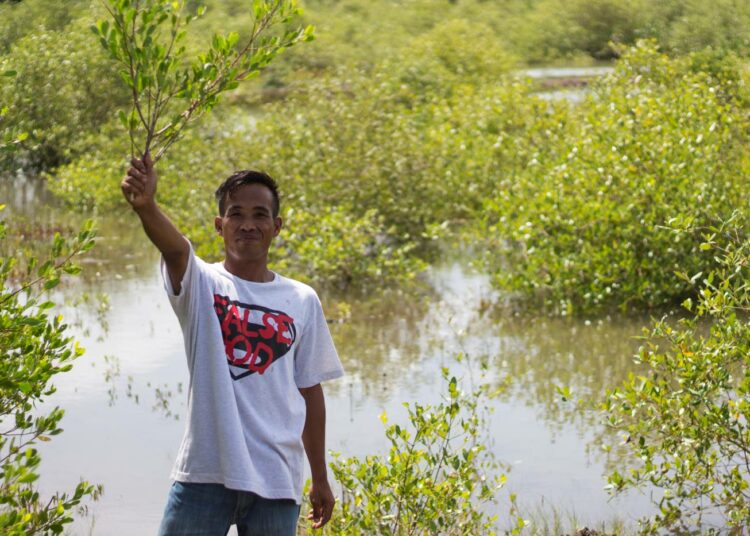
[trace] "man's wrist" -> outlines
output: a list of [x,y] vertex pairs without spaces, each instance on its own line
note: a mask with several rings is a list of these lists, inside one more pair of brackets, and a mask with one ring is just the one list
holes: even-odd
[[328,484],[327,471],[324,467],[322,470],[312,471],[312,480],[313,484]]
[[152,198],[151,200],[139,206],[133,206],[133,210],[140,216],[144,216],[155,213],[158,208],[155,199]]

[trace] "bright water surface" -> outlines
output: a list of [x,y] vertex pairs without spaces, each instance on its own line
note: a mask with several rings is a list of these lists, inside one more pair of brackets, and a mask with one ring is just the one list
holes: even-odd
[[[325,385],[328,411],[327,446],[349,457],[384,452],[387,446],[379,416],[385,410],[391,422],[405,422],[404,401],[437,402],[444,387],[439,369],[445,365],[461,378],[465,389],[480,378],[478,363],[486,359],[490,382],[512,375],[511,388],[493,403],[488,442],[497,459],[510,465],[507,487],[499,493],[498,515],[506,516],[508,491],[514,491],[527,511],[554,509],[589,526],[618,519],[631,523],[652,509],[646,495],[610,499],[604,489],[605,462],[594,439],[601,430],[598,415],[561,401],[554,387],[567,384],[580,397],[598,396],[633,370],[632,356],[639,343],[633,338],[648,321],[615,319],[595,321],[516,317],[490,307],[498,298],[486,278],[464,263],[448,261],[425,274],[433,290],[429,297],[395,296],[376,304],[351,303],[351,316],[343,315],[332,297],[321,296],[332,320],[331,329],[348,375]],[[65,407],[64,433],[42,447],[42,490],[70,490],[80,478],[105,485],[102,499],[89,505],[88,516],[73,524],[69,533],[116,536],[155,534],[170,484],[168,477],[183,432],[187,376],[180,329],[162,289],[157,267],[158,257],[147,242],[134,215],[124,209],[99,221],[101,240],[90,256],[84,274],[61,291],[59,299],[69,302],[63,311],[87,352],[70,373],[57,377],[58,390],[50,402]],[[34,182],[18,182],[0,192],[17,213],[26,213],[39,224],[60,218],[46,206],[44,191]],[[104,292],[109,297],[108,313],[98,306]],[[87,303],[74,303],[84,292],[90,297]],[[462,352],[469,357],[458,363],[455,356]]]

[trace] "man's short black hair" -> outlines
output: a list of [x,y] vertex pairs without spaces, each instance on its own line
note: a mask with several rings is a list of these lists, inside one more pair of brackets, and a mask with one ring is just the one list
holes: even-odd
[[227,197],[241,186],[249,184],[261,184],[267,187],[271,192],[273,196],[273,217],[278,217],[280,209],[280,199],[278,190],[278,186],[275,180],[267,174],[263,172],[251,170],[242,170],[234,173],[223,182],[215,192],[215,197],[218,204],[219,211],[219,215],[223,217],[225,210]]

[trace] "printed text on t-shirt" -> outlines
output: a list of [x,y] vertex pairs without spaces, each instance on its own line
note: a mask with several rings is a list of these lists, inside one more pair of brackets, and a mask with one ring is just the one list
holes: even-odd
[[257,305],[246,304],[232,300],[225,296],[214,294],[214,308],[220,325],[231,377],[236,380],[257,372],[262,375],[271,364],[285,355],[290,349],[296,338],[296,329],[293,318],[285,313]]

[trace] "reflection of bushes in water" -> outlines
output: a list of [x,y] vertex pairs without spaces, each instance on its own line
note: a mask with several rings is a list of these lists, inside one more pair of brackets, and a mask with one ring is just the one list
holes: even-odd
[[[600,415],[593,410],[608,388],[623,381],[631,373],[637,373],[638,368],[633,363],[633,357],[642,341],[637,338],[648,321],[644,318],[613,317],[592,322],[569,319],[541,318],[521,318],[500,321],[498,332],[507,334],[509,342],[500,354],[493,358],[491,364],[514,379],[503,397],[520,401],[537,410],[537,414],[554,432],[575,423],[579,425],[579,433],[584,434],[600,423]],[[561,389],[569,393],[566,400],[561,400]]]
[[[347,373],[346,384],[359,384],[365,397],[381,402],[390,399],[394,381],[408,381],[408,378],[400,378],[398,372],[405,363],[413,364],[412,360],[430,358],[420,352],[420,325],[433,301],[424,288],[407,288],[380,293],[375,299],[357,298],[348,293],[344,298],[351,312],[345,320],[333,323],[330,327],[336,346]],[[328,316],[329,303],[337,303],[331,296],[321,296]],[[343,384],[332,383],[326,390],[343,388]]]
[[688,219],[703,226],[727,216],[747,196],[744,169],[747,165],[746,115],[741,107],[745,98],[738,73],[730,57],[711,73],[702,69],[709,63],[705,56],[670,59],[643,43],[618,63],[614,74],[606,78],[580,106],[561,112],[549,143],[538,145],[518,174],[499,178],[497,193],[487,202],[487,215],[480,233],[491,237],[485,258],[499,285],[516,291],[557,313],[570,314],[617,307],[627,310],[643,310],[677,303],[695,291],[673,273],[678,268],[694,273],[709,268],[715,261],[699,248],[695,237],[673,235],[666,227]]
[[[167,418],[178,420],[185,406],[183,382],[178,382],[174,384],[165,383],[160,385],[155,385],[148,381],[141,390],[137,381],[133,376],[129,375],[125,378],[124,393],[126,399],[131,400],[134,404],[139,405],[144,401],[142,393],[144,388],[149,394],[149,399],[152,399],[151,410]],[[104,380],[107,387],[108,403],[112,407],[119,398],[120,391],[123,387],[123,383],[120,358],[114,355],[105,355],[103,359],[104,371]]]

